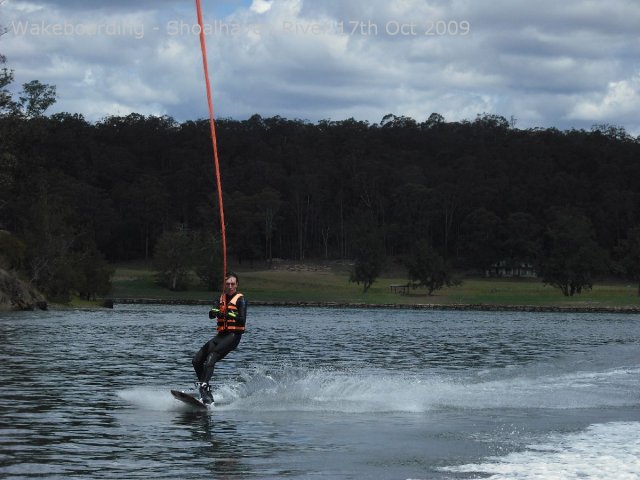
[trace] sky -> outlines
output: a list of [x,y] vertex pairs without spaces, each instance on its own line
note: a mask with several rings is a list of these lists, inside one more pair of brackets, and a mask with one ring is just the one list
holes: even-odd
[[[255,114],[310,121],[354,119],[378,124],[386,114],[410,117],[422,123],[435,111],[449,121],[473,120],[480,114],[502,115],[517,128],[589,129],[604,124],[625,128],[629,134],[640,136],[640,0],[324,0],[201,0],[215,117],[244,120]],[[48,112],[79,113],[92,122],[117,114],[169,115],[180,122],[208,117],[195,0],[0,0],[0,50],[15,75],[13,90],[19,92],[22,84],[35,79],[57,87],[57,102]]]

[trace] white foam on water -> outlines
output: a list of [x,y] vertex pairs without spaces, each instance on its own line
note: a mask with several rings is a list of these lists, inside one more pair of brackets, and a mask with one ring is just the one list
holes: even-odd
[[595,424],[578,433],[550,435],[544,443],[531,445],[521,452],[514,452],[501,457],[490,457],[483,463],[444,467],[443,471],[455,473],[471,473],[495,480],[508,479],[518,480],[539,479],[640,479],[640,422],[613,422],[604,424]]
[[438,409],[545,408],[556,409],[638,405],[637,386],[640,382],[640,368],[616,368],[599,372],[577,372],[546,375],[526,375],[497,378],[496,372],[488,380],[442,375],[406,375],[384,372],[380,375],[355,371],[341,372],[322,370],[286,369],[276,372],[257,371],[243,375],[241,381],[220,386],[216,391],[216,401],[221,400],[228,408],[270,411],[301,411],[374,412],[422,412]]
[[[496,369],[488,375],[462,377],[458,374],[405,374],[383,371],[378,374],[369,370],[335,371],[320,369],[282,367],[275,371],[261,369],[245,372],[236,380],[220,380],[213,383],[216,408],[263,411],[315,411],[357,413],[399,412],[416,413],[445,409],[462,409],[466,410],[511,408],[520,409],[534,408],[563,409],[634,406],[640,405],[636,387],[640,382],[640,367],[618,367],[600,371],[557,372],[550,374]],[[151,410],[174,410],[185,406],[171,396],[169,387],[157,388],[131,388],[118,392],[118,396],[129,403]]]
[[618,367],[601,371],[583,371],[564,373],[529,375],[518,375],[507,378],[484,381],[466,384],[464,390],[452,401],[451,405],[466,408],[550,408],[554,409],[573,408],[590,408],[612,406],[629,406],[638,405],[637,386],[640,381],[640,368],[633,367],[623,368]]
[[127,402],[136,406],[147,410],[162,411],[183,410],[190,407],[175,399],[171,394],[169,389],[151,388],[141,388],[128,389],[117,392],[117,396]]

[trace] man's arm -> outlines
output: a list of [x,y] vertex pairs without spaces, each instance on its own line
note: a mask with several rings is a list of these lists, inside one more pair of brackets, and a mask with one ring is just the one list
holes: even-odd
[[246,320],[247,301],[243,295],[238,300],[236,304],[238,311],[236,319],[236,324],[240,326],[245,326]]

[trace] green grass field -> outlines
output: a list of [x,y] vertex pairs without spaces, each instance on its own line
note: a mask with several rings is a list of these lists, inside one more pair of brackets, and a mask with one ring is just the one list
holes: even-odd
[[[460,286],[445,288],[428,297],[424,289],[411,290],[407,295],[391,292],[390,285],[407,283],[406,278],[383,276],[378,278],[366,294],[362,292],[362,286],[348,282],[349,275],[345,267],[334,266],[296,265],[286,269],[233,268],[240,276],[240,290],[252,301],[323,302],[385,304],[455,304],[610,307],[640,307],[640,299],[637,294],[637,285],[626,283],[602,283],[594,285],[592,290],[570,297],[564,297],[560,291],[537,280],[511,279],[465,278]],[[191,287],[188,291],[173,292],[158,286],[155,282],[154,272],[143,264],[118,265],[113,280],[114,287],[111,297],[116,298],[138,298],[186,300],[211,300],[217,295],[202,288],[194,276]]]

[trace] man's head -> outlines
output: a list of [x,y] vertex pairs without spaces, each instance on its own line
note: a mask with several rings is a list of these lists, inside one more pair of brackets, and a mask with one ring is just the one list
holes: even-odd
[[225,293],[231,295],[235,294],[238,288],[239,282],[237,274],[232,272],[228,272],[225,279]]

